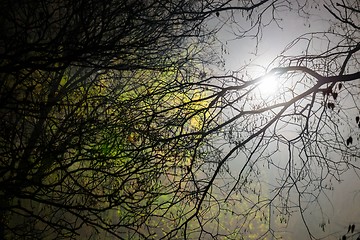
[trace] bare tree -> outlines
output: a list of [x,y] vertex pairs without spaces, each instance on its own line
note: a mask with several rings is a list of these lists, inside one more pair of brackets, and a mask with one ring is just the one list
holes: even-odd
[[[221,2],[163,1],[59,1],[2,1],[1,6],[1,124],[3,131],[1,137],[1,238],[71,238],[85,232],[92,234],[102,230],[123,239],[126,234],[153,237],[154,231],[147,222],[151,215],[162,217],[163,205],[177,206],[180,200],[197,193],[181,177],[181,171],[191,173],[189,162],[197,158],[196,143],[193,139],[199,136],[190,132],[198,129],[206,111],[200,89],[194,83],[198,76],[205,76],[207,61],[215,61],[216,57],[209,47],[215,30],[207,29],[202,23],[210,17],[215,18],[214,9],[220,10],[224,6]],[[262,4],[244,6],[243,10],[250,10]],[[178,230],[170,228],[165,234],[175,234]],[[166,195],[165,203],[161,204],[158,199]],[[177,196],[178,186],[184,194]],[[174,195],[181,198],[174,201]],[[202,53],[206,48],[206,58]]]
[[[244,216],[242,234],[249,228],[249,221],[267,218],[265,234],[269,233],[277,237],[272,228],[276,221],[271,219],[276,215],[280,223],[286,223],[294,212],[299,212],[311,239],[319,237],[313,234],[304,214],[310,204],[316,204],[321,208],[320,196],[334,189],[332,182],[340,182],[344,173],[351,169],[359,176],[359,148],[357,143],[359,138],[359,66],[359,33],[358,29],[359,15],[359,2],[345,1],[339,3],[330,2],[322,6],[333,16],[331,28],[320,32],[304,34],[290,43],[276,62],[279,66],[260,78],[254,79],[241,72],[223,78],[217,95],[213,101],[224,109],[227,114],[221,125],[229,142],[232,146],[222,157],[214,168],[213,183],[223,167],[233,159],[243,159],[240,172],[230,181],[228,191],[224,199],[247,199],[252,207],[246,215],[243,211],[238,211],[237,216]],[[269,95],[260,92],[261,83],[275,77],[278,84],[277,92]],[[269,189],[258,187],[248,188],[252,185],[247,184],[249,177],[260,186],[269,181],[277,184]],[[269,180],[265,173],[266,168],[277,169],[276,179]],[[286,54],[297,48],[305,51],[295,55]],[[247,192],[259,194],[259,198],[252,199]],[[324,229],[329,222],[326,221],[319,226]],[[253,225],[259,225],[259,221],[255,221]],[[351,236],[357,237],[358,233]]]
[[[301,13],[307,12],[301,2],[275,1],[138,1],[97,1],[6,1],[1,4],[0,70],[1,74],[1,158],[1,238],[43,238],[56,239],[108,237],[123,239],[221,239],[260,238],[269,235],[275,236],[272,211],[280,212],[279,222],[287,221],[294,208],[305,211],[305,202],[316,202],[318,196],[326,189],[325,180],[333,178],[338,180],[348,168],[359,169],[352,159],[358,158],[359,150],[356,144],[359,132],[344,133],[338,124],[344,124],[349,129],[356,130],[360,120],[350,116],[358,111],[357,86],[359,77],[357,55],[359,47],[357,33],[358,3],[329,4],[324,6],[339,24],[323,33],[304,35],[289,45],[288,50],[305,40],[310,44],[321,36],[330,42],[321,54],[308,47],[303,55],[287,56],[285,50],[278,62],[279,66],[256,80],[240,71],[228,75],[216,73],[214,62],[221,67],[222,59],[213,49],[217,47],[216,33],[225,23],[235,24],[235,15],[244,14],[248,20],[236,37],[254,36],[261,42],[261,31],[269,22],[263,22],[264,14],[271,13],[270,21],[276,22],[278,9],[295,7]],[[259,86],[269,76],[276,77],[280,84],[276,95],[266,96],[259,92]],[[262,170],[269,167],[280,170],[278,184],[272,188],[267,187],[269,176]],[[241,167],[239,173],[231,170],[234,158]],[[287,159],[279,159],[279,151],[287,153]],[[297,194],[298,202],[293,201],[292,194]]]

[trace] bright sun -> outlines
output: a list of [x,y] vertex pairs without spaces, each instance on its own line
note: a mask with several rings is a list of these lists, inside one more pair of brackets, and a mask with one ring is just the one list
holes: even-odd
[[261,95],[264,97],[268,96],[275,93],[278,89],[278,81],[276,81],[276,76],[272,75],[271,75],[264,77],[264,78],[261,82],[258,87]]

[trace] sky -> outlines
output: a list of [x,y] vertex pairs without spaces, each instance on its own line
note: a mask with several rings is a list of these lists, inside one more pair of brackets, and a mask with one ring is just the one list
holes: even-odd
[[[284,48],[293,40],[303,34],[310,32],[319,32],[328,30],[332,23],[328,20],[333,17],[327,12],[321,8],[312,10],[314,14],[308,18],[300,18],[296,12],[283,12],[283,19],[280,23],[280,28],[274,24],[264,29],[256,56],[254,52],[255,39],[238,39],[234,40],[230,30],[226,28],[219,32],[218,36],[221,41],[225,42],[228,54],[225,55],[225,71],[237,71],[245,64],[251,62],[249,70],[256,77],[271,69],[271,66],[277,66],[272,61],[277,58]],[[328,191],[319,198],[319,205],[315,204],[310,204],[304,215],[311,230],[318,237],[323,237],[326,239],[339,239],[347,230],[349,224],[354,224],[358,226],[358,232],[360,229],[360,182],[359,177],[352,171],[348,171],[342,178],[341,182],[332,181],[334,191]],[[288,227],[284,229],[277,229],[291,232],[291,239],[307,239],[308,237],[306,229],[299,214],[294,213],[288,224]],[[235,167],[242,164],[231,163],[234,168],[234,172],[240,171]],[[293,49],[294,52],[301,52],[302,48]],[[321,46],[314,46],[316,50],[321,50]],[[322,223],[326,223],[324,231],[321,226]],[[243,161],[239,158],[234,161]]]

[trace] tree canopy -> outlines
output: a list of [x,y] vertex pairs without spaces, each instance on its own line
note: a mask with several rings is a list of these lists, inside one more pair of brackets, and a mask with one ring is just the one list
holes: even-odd
[[[321,206],[320,197],[333,189],[332,182],[341,181],[343,174],[351,170],[359,175],[360,101],[359,97],[360,3],[356,1],[295,1],[277,0],[247,1],[135,0],[75,1],[10,1],[0,2],[0,121],[2,130],[0,134],[0,239],[7,239],[258,239],[287,236],[276,229],[287,222],[295,212],[299,213],[311,239],[320,238],[313,232],[305,213],[310,203]],[[281,28],[281,15],[294,10],[301,21],[319,12],[332,23],[330,28],[304,34],[295,39],[274,59],[268,72],[260,76],[249,73],[250,63],[229,72],[224,66],[227,45],[218,35],[225,29],[231,29],[232,37],[240,41],[250,37],[255,51],[266,37],[264,29],[277,23]],[[261,93],[261,85],[271,78],[276,78],[276,91],[270,94]],[[358,237],[359,231],[351,225],[345,237]],[[319,225],[323,230],[330,222],[325,221]]]

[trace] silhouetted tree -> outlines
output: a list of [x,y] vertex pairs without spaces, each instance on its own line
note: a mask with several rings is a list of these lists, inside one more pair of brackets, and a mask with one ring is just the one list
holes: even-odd
[[[214,110],[208,110],[202,92],[204,87],[196,85],[199,76],[205,76],[207,65],[210,61],[220,61],[210,49],[216,29],[207,29],[204,21],[213,17],[215,11],[227,11],[229,3],[181,1],[108,1],[1,1],[0,71],[1,75],[1,170],[1,238],[72,238],[79,234],[91,235],[102,230],[120,238],[127,238],[125,234],[155,238],[155,219],[169,211],[162,210],[175,206],[177,210],[200,194],[191,185],[195,181],[192,169],[203,156],[199,149],[205,139],[191,132],[210,126],[217,117],[212,115],[210,120],[203,120]],[[168,237],[185,228],[175,221],[174,228],[158,233]],[[261,5],[248,3],[238,10],[251,10]],[[184,214],[179,214],[178,222]],[[199,206],[195,203],[193,209]]]
[[[358,80],[360,76],[357,56],[359,39],[356,20],[359,16],[359,3],[351,1],[321,6],[332,14],[336,23],[333,28],[318,34],[330,43],[319,53],[308,47],[302,55],[286,56],[286,52],[305,39],[309,44],[321,38],[316,35],[302,36],[291,44],[276,62],[278,66],[263,77],[254,78],[243,71],[221,74],[222,57],[216,53],[216,34],[226,22],[242,27],[235,35],[240,38],[253,35],[261,42],[261,30],[267,25],[262,18],[271,13],[271,21],[277,21],[276,13],[284,7],[306,12],[307,3],[282,1],[143,1],[108,0],[104,1],[7,1],[1,2],[0,67],[0,106],[1,136],[0,164],[1,238],[65,239],[90,237],[129,239],[206,239],[211,238],[248,239],[274,234],[273,211],[280,213],[279,222],[286,222],[295,206],[303,214],[305,200],[314,201],[328,187],[323,184],[330,178],[338,179],[348,168],[359,169],[354,160],[359,156],[358,135]],[[280,84],[277,94],[267,96],[258,91],[259,85],[269,76],[276,77]],[[280,178],[273,189],[267,188],[266,167],[280,170]],[[242,168],[239,172],[232,171],[231,165],[234,158]],[[234,17],[242,14],[249,20],[238,24]],[[290,195],[298,193],[298,202],[294,203]],[[280,157],[279,151],[287,153],[288,158]]]

